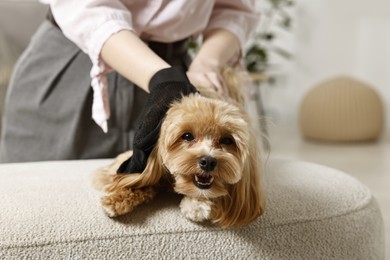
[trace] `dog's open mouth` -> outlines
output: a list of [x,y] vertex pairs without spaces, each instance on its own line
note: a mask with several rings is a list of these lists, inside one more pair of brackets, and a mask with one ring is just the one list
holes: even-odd
[[213,176],[209,175],[202,175],[194,174],[193,177],[194,184],[199,188],[202,189],[210,189],[212,185],[214,178]]

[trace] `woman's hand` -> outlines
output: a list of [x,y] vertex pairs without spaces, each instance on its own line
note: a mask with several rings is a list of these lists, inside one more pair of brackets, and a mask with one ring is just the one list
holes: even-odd
[[191,83],[196,86],[201,86],[210,88],[217,92],[220,96],[225,96],[227,92],[226,87],[221,74],[221,68],[217,65],[213,65],[208,61],[203,61],[195,58],[188,70],[187,75]]
[[204,40],[199,51],[188,69],[187,74],[192,84],[196,86],[200,85],[205,87],[209,87],[213,89],[222,96],[226,96],[227,92],[225,84],[221,75],[221,72],[224,67],[228,65],[236,65],[240,56],[240,44],[238,38],[232,33],[224,29],[215,29],[210,31],[205,35]]

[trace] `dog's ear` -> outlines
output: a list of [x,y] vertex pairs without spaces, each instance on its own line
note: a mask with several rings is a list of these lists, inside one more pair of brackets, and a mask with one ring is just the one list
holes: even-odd
[[[165,171],[162,162],[158,153],[158,147],[156,146],[153,150],[151,154],[148,159],[146,167],[142,173],[122,174],[111,174],[104,189],[108,192],[112,192],[119,189],[128,188],[142,188],[148,186],[152,186],[158,183],[163,175]],[[128,159],[123,162],[119,168],[126,167],[126,161],[130,161]]]
[[244,226],[252,222],[264,212],[264,199],[260,179],[262,170],[261,169],[260,157],[256,141],[250,145],[250,151],[244,166],[243,174],[241,179],[238,183],[231,185],[228,189],[230,195],[217,198],[216,205],[216,210],[214,220],[219,226],[226,228],[231,226],[238,227]]
[[222,75],[228,94],[228,96],[238,104],[238,105],[243,106],[246,104],[246,92],[244,91],[244,87],[242,87],[245,83],[244,77],[241,72],[240,74],[238,69],[236,69],[229,67],[227,67],[222,70]]

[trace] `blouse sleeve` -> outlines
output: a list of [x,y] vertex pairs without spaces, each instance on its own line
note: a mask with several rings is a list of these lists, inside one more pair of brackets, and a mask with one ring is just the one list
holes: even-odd
[[222,28],[228,30],[237,36],[239,40],[242,49],[244,48],[245,44],[258,25],[259,19],[259,14],[256,10],[255,5],[255,0],[217,0],[216,2],[207,27],[205,30],[205,33],[213,29]]
[[108,92],[108,85],[106,79],[106,72],[110,69],[108,65],[104,63],[100,56],[101,49],[103,45],[110,36],[122,30],[127,30],[134,31],[132,21],[132,17],[130,11],[118,0],[54,0],[49,1],[52,13],[58,25],[66,37],[76,44],[81,50],[88,54],[92,62],[91,77],[91,84],[93,91],[92,119],[101,127],[104,132],[108,132],[107,121],[110,116],[110,110]]
[[133,30],[132,23],[132,17],[130,12],[119,0],[84,0],[80,1],[76,0],[52,0],[50,2],[51,10],[56,21],[66,37],[76,44],[79,48],[89,55],[93,63],[98,58],[101,48],[104,43],[111,35],[123,30]]

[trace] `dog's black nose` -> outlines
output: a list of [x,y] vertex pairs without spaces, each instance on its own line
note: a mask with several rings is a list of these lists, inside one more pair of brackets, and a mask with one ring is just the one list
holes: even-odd
[[199,158],[199,164],[201,169],[207,172],[214,170],[217,164],[217,160],[214,157],[210,156],[203,156]]

